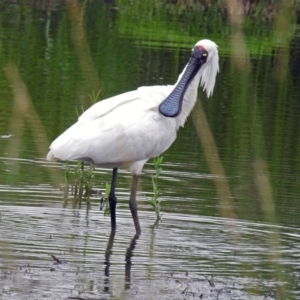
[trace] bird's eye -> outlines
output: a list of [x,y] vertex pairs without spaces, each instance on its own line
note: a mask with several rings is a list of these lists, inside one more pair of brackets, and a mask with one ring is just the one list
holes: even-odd
[[209,55],[207,53],[203,53],[202,56],[203,57],[207,57]]

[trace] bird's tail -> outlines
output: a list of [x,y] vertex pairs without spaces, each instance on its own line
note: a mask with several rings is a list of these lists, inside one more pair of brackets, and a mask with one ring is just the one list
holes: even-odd
[[57,160],[51,150],[50,150],[47,155],[46,158],[46,160],[51,161],[56,161]]

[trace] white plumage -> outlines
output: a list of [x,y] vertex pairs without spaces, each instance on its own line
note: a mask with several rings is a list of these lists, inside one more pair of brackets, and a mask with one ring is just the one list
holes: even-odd
[[126,93],[98,102],[85,112],[82,115],[76,123],[67,130],[51,144],[47,159],[54,157],[63,160],[82,160],[89,161],[100,167],[129,167],[131,172],[136,175],[140,174],[144,164],[149,158],[154,157],[166,150],[171,145],[175,138],[176,134],[176,120],[172,118],[167,118],[159,114],[157,108],[161,101],[162,97],[166,98],[171,91],[170,87],[164,87],[163,92],[160,86],[156,87],[142,87],[135,91]]
[[[216,75],[218,71],[218,53],[216,44],[209,40],[201,40],[195,46],[192,53],[196,58],[190,58],[201,63],[195,67],[196,72],[188,83],[181,83],[188,65],[184,69],[175,85],[162,86],[142,87],[134,91],[128,92],[96,103],[80,116],[77,122],[58,137],[50,146],[50,150],[47,156],[47,160],[79,160],[91,162],[99,167],[110,167],[116,169],[122,167],[128,167],[134,176],[138,176],[147,160],[160,154],[169,148],[176,138],[176,133],[179,127],[183,126],[196,101],[199,82],[204,88],[208,97],[212,94],[214,88]],[[177,88],[183,93],[182,100],[182,108],[175,117],[166,117],[162,112],[160,105]],[[135,207],[135,195],[132,195],[131,199]],[[138,228],[135,220],[136,229],[139,234],[141,229]],[[182,84],[186,90],[182,92]],[[111,196],[114,197],[114,190]],[[179,101],[176,97],[174,101]]]

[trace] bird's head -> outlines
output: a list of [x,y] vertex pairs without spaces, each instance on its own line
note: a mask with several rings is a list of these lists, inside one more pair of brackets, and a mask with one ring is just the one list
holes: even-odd
[[214,42],[206,39],[197,42],[192,50],[191,57],[198,60],[201,67],[200,70],[200,83],[206,93],[209,98],[213,92],[215,84],[216,75],[219,70],[219,60],[217,46]]
[[180,75],[176,83],[174,88],[168,97],[160,104],[159,109],[161,114],[167,117],[177,117],[181,112],[184,97],[187,90],[193,81],[194,82],[193,86],[189,94],[189,98],[196,99],[198,84],[202,86],[208,97],[210,97],[214,90],[216,75],[219,69],[217,44],[209,40],[199,40],[193,48],[189,61],[182,73]]

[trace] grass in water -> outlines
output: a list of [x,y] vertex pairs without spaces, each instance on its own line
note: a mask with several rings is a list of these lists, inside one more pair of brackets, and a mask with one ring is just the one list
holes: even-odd
[[100,210],[102,210],[103,208],[103,203],[104,201],[104,216],[108,216],[110,215],[109,202],[109,195],[111,187],[112,186],[108,183],[106,183],[105,186],[105,193],[104,197],[101,198]]
[[162,171],[161,164],[163,160],[163,156],[158,156],[153,159],[153,163],[155,168],[155,175],[153,176],[152,177],[153,195],[150,201],[150,203],[154,209],[156,214],[156,218],[157,220],[161,220],[162,215],[160,212],[160,207],[161,199],[159,198],[160,194],[160,190],[158,187],[158,183],[159,177]]
[[[83,199],[86,203],[88,210],[91,206],[90,196],[93,194],[96,195],[100,195],[100,210],[104,210],[104,216],[110,216],[109,206],[109,202],[110,184],[106,183],[105,186],[105,193],[100,192],[94,188],[94,167],[92,164],[88,164],[79,161],[75,167],[70,166],[69,162],[67,162],[65,172],[65,181],[63,189],[64,191],[64,207],[67,207],[68,204],[71,203],[73,208],[81,208]],[[71,193],[72,197],[68,198]]]
[[75,207],[81,208],[83,198],[86,202],[88,209],[90,206],[90,197],[92,193],[93,185],[94,169],[93,165],[84,164],[83,162],[78,162],[76,166],[72,170],[68,161],[65,172],[64,195],[64,207],[68,206],[68,199],[70,188],[71,186],[71,194],[74,195],[72,202],[72,208],[77,208]]
[[[94,180],[93,182],[94,174],[94,165],[84,163],[79,161],[75,167],[71,168],[69,162],[67,162],[65,171],[64,194],[64,208],[71,202],[73,208],[81,208],[82,200],[86,201],[87,207],[88,210],[91,206],[90,197],[93,192]],[[153,195],[150,202],[155,211],[157,221],[161,219],[162,215],[160,211],[161,206],[160,191],[158,185],[159,177],[162,171],[161,164],[163,160],[163,156],[158,156],[153,159],[153,163],[155,168],[155,173],[152,177]],[[101,197],[100,202],[100,210],[104,210],[104,215],[108,217],[110,213],[109,208],[109,202],[110,184],[106,182],[105,187],[105,194]],[[70,190],[73,197],[69,202],[69,196]]]

